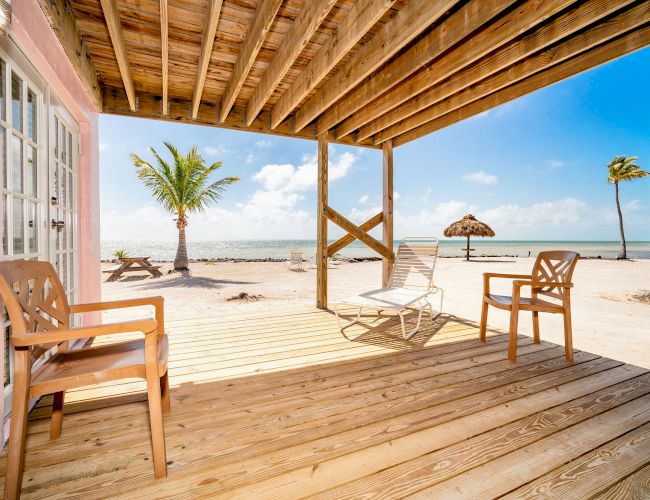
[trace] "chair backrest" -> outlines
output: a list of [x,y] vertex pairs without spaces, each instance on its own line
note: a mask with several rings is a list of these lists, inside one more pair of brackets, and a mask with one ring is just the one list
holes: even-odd
[[303,253],[303,252],[299,250],[295,250],[290,252],[290,263],[293,264],[298,264],[302,263]]
[[422,290],[430,290],[433,286],[433,277],[436,261],[438,254],[439,243],[437,238],[433,237],[408,237],[401,240],[399,244],[393,268],[388,285],[391,288],[404,288]]
[[[539,253],[532,271],[532,281],[541,283],[550,282],[564,283],[566,284],[571,283],[572,276],[579,257],[578,253],[570,251],[545,251]],[[561,300],[565,298],[566,288],[549,286],[545,287],[534,288],[533,292],[537,294],[546,296]]]
[[[49,262],[37,261],[0,261],[0,295],[10,322],[12,333],[21,334],[55,330],[69,327],[70,309],[65,291],[53,267]],[[40,345],[32,350],[32,359],[36,358],[53,347],[60,344],[54,344]]]

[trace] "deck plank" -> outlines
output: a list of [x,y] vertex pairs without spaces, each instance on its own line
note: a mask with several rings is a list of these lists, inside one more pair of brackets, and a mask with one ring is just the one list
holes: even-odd
[[[51,397],[43,398],[29,417],[23,497],[40,498],[61,496],[147,498],[245,497],[250,498],[346,497],[377,496],[390,498],[461,491],[475,497],[509,493],[560,475],[554,490],[622,495],[628,487],[642,492],[650,459],[639,447],[637,432],[650,421],[649,409],[650,383],[649,371],[578,350],[573,364],[565,362],[562,347],[520,336],[517,364],[507,361],[507,335],[491,330],[485,343],[478,342],[478,325],[449,315],[425,322],[422,330],[410,341],[401,340],[399,323],[390,317],[363,316],[364,323],[340,334],[333,314],[309,308],[274,313],[169,321],[172,413],[164,418],[170,474],[166,480],[153,480],[144,384],[136,381],[118,381],[68,392],[66,399],[63,436],[56,442],[48,440]],[[593,458],[617,443],[628,451],[610,463],[609,474],[598,473]],[[571,464],[587,468],[592,474],[569,474]],[[4,473],[6,455],[0,455],[0,474]],[[502,481],[505,469],[510,480]]]

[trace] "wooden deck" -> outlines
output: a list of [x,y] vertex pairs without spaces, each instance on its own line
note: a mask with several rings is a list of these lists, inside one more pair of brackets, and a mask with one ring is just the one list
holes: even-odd
[[[584,352],[576,352],[573,364],[564,361],[562,347],[549,343],[533,344],[529,337],[520,337],[518,364],[508,363],[505,335],[493,331],[484,345],[477,340],[478,325],[458,318],[442,317],[426,325],[410,342],[399,339],[399,325],[393,318],[367,319],[367,328],[355,327],[346,332],[350,341],[337,330],[333,315],[313,308],[270,316],[212,318],[169,322],[172,414],[165,419],[169,468],[167,480],[153,480],[146,409],[141,383],[115,383],[67,394],[63,436],[53,443],[48,437],[48,399],[32,412],[27,445],[23,493],[26,498],[84,497],[269,498],[397,497],[468,498],[550,496],[565,498],[647,498],[650,494],[650,371]],[[5,455],[0,458],[0,471],[4,476]]]

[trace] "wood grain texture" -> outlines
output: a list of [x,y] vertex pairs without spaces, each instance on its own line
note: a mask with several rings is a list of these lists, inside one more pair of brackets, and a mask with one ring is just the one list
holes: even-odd
[[[559,63],[577,56],[594,47],[642,25],[650,19],[650,4],[642,3],[620,13],[563,41],[522,60],[504,70],[476,83],[463,82],[462,86],[452,86],[449,93],[458,92],[445,99],[393,125],[375,136],[376,141],[380,142],[395,137],[411,130],[451,111],[522,80],[530,76],[548,69]],[[425,103],[429,99],[424,97]]]
[[204,26],[200,52],[196,73],[192,102],[192,107],[191,116],[193,120],[197,118],[202,98],[209,65],[214,44],[215,36],[221,13],[222,0],[208,0],[208,9],[205,17]]
[[122,25],[116,0],[100,0],[103,13],[107,28],[118,65],[124,88],[129,104],[130,110],[135,112],[136,106],[135,90],[128,56],[126,50],[122,29]]
[[87,46],[79,31],[74,14],[67,8],[64,0],[39,0],[39,4],[61,44],[79,77],[81,82],[95,105],[98,111],[102,111],[102,91],[96,68]]
[[[511,13],[498,23],[499,30],[495,25],[495,37],[492,44],[470,44],[464,52],[456,48],[436,65],[438,71],[435,75],[427,68],[428,79],[424,73],[419,74],[406,84],[400,91],[399,87],[384,95],[371,106],[347,120],[347,127],[354,129],[361,126],[357,138],[362,139],[378,133],[420,111],[520,61],[607,16],[632,2],[628,0],[615,1],[597,0],[578,5],[536,28],[531,32],[512,41],[495,52],[476,60],[483,49],[501,44],[510,37],[521,33],[522,29],[513,29],[519,26],[526,27],[526,17],[531,18],[538,14],[535,9],[517,10],[517,16]],[[551,12],[553,8],[559,10],[566,6],[566,2],[544,2],[544,8]],[[477,61],[469,67],[452,62],[461,56],[466,61]],[[461,69],[451,77],[445,80],[447,73],[443,66]],[[472,41],[480,42],[479,38],[486,38],[486,32],[481,32],[476,38],[468,40],[461,47]],[[401,103],[403,97],[424,90],[413,98]]]
[[[337,102],[320,116],[318,124],[320,130],[329,130],[358,110],[365,107],[371,102],[414,73],[419,70],[476,30],[482,27],[504,10],[513,4],[515,0],[474,0],[464,4],[443,22],[436,25],[425,35],[405,51],[367,79],[358,87]],[[357,127],[352,128],[348,123],[337,128],[337,136],[344,136],[354,131]]]
[[650,45],[650,28],[645,26],[610,42],[580,54],[580,56],[554,66],[546,71],[534,75],[526,79],[431,121],[397,137],[393,141],[395,146],[399,146],[452,124],[519,97],[617,58]]
[[[383,194],[382,198],[383,212],[382,241],[386,248],[392,249],[394,244],[393,209],[394,186],[393,179],[393,150],[392,141],[386,141],[383,146],[382,164],[383,188]],[[393,264],[391,260],[384,257],[382,261],[382,288],[387,286],[392,272]]]
[[[536,344],[528,337],[519,338],[519,362],[513,367],[507,359],[507,335],[489,329],[485,344],[477,340],[478,324],[446,315],[423,323],[421,331],[409,341],[401,340],[399,322],[393,317],[362,316],[362,324],[351,327],[348,340],[339,333],[334,316],[313,307],[246,315],[237,314],[167,322],[172,412],[165,419],[169,475],[163,482],[153,479],[143,382],[111,382],[99,387],[67,391],[64,432],[56,443],[49,441],[51,398],[44,398],[32,413],[27,429],[24,495],[36,498],[71,495],[128,497],[181,496],[227,498],[317,497],[406,496],[524,451],[529,462],[548,453],[561,459],[568,441],[573,452],[598,450],[612,434],[648,419],[642,405],[650,390],[649,371],[578,351],[573,364],[565,362],[563,348],[547,342]],[[523,487],[535,468],[528,468],[528,476],[508,481],[511,488]],[[510,476],[498,468],[487,485]],[[96,340],[97,347],[113,341],[105,337]],[[613,457],[608,467],[624,470]],[[116,341],[129,340],[131,334],[118,334]],[[0,455],[0,475],[5,467],[5,455]],[[535,479],[553,470],[540,470]],[[612,488],[611,476],[602,482]],[[534,447],[545,439],[547,447]]]
[[[457,0],[411,0],[394,19],[384,25],[380,31],[336,72],[328,81],[295,112],[295,130],[301,130],[314,120],[324,111],[376,69],[412,40],[431,24],[441,17],[455,4]],[[319,126],[319,131],[325,129]]]
[[317,208],[316,212],[317,224],[317,248],[316,263],[317,267],[316,286],[316,306],[320,309],[328,309],[328,253],[327,249],[328,241],[328,223],[325,214],[325,209],[328,204],[328,194],[329,188],[328,184],[329,172],[328,138],[326,132],[318,135],[318,144],[317,191]]
[[284,77],[295,60],[305,47],[336,2],[336,0],[319,0],[310,2],[306,2],[300,12],[266,70],[264,76],[247,105],[246,115],[247,125],[251,124],[257,116],[268,99]]

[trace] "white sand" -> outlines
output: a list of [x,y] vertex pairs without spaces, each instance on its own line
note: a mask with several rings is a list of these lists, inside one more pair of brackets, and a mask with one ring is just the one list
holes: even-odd
[[[102,284],[103,300],[161,294],[165,298],[167,320],[197,317],[218,317],[226,313],[276,311],[296,306],[313,305],[315,301],[315,268],[308,264],[304,272],[289,271],[285,263],[192,263],[190,275],[167,274],[172,265],[166,263],[161,270],[166,274],[162,278],[152,278],[133,274],[119,281]],[[630,295],[650,288],[650,259],[628,262],[597,260],[583,260],[578,263],[574,276],[575,287],[572,292],[574,337],[574,347],[650,369],[650,305],[630,300]],[[487,271],[525,273],[530,271],[534,261],[528,258],[508,259],[487,259],[467,262],[450,258],[437,260],[436,281],[446,292],[444,311],[474,321],[480,320],[482,284],[482,273]],[[342,263],[331,268],[329,274],[330,305],[346,296],[379,287],[381,278],[381,262],[361,263]],[[561,315],[540,314],[541,339],[563,344]],[[508,327],[508,313],[490,308],[489,322],[491,326],[504,329]],[[520,319],[520,333],[532,335],[530,313],[523,312]],[[241,292],[264,297],[257,302],[227,301]],[[492,288],[497,293],[509,294],[511,284],[507,279]],[[122,319],[128,316],[126,312],[112,313],[107,319]],[[103,264],[104,270],[115,266],[110,264]]]

